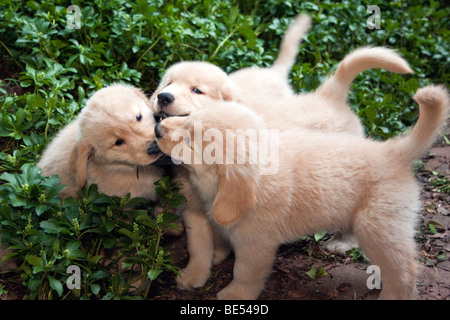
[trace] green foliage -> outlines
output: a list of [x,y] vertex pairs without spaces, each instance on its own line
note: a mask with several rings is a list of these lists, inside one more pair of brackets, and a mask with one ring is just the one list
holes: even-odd
[[327,276],[328,274],[326,270],[324,270],[321,266],[318,270],[317,267],[314,265],[312,265],[311,269],[305,273],[313,280],[317,280],[318,278],[322,278]]
[[[177,272],[177,268],[172,265],[168,253],[161,245],[161,239],[167,228],[177,228],[173,223],[178,217],[169,213],[170,208],[179,207],[185,199],[177,193],[177,186],[166,178],[156,183],[156,187],[165,204],[163,212],[154,220],[152,207],[145,198],[130,199],[129,194],[122,197],[110,197],[99,193],[95,184],[84,189],[81,201],[70,198],[61,201],[57,193],[63,188],[58,177],[41,177],[39,168],[27,163],[20,173],[4,173],[0,178],[6,182],[0,186],[0,226],[2,243],[14,250],[3,259],[17,258],[19,267],[24,286],[28,289],[27,298],[32,299],[121,299],[147,297],[152,281],[159,280],[159,275],[164,271]],[[68,290],[66,284],[69,274],[66,269],[73,264],[81,268],[81,290]]]
[[346,252],[351,258],[352,256],[353,261],[356,262],[367,260],[367,259],[363,252],[358,248],[354,248],[347,251]]
[[438,192],[450,194],[450,181],[449,177],[445,176],[442,175],[437,172],[431,171],[434,176],[433,178],[430,178],[430,183]]

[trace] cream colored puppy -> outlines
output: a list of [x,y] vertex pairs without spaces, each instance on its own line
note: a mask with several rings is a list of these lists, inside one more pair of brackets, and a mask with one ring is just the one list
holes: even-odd
[[[400,73],[412,72],[407,62],[391,49],[375,47],[377,48],[360,48],[347,55],[339,64],[335,73],[320,86],[315,92],[296,95],[289,95],[290,87],[279,96],[263,94],[270,88],[261,87],[259,96],[250,92],[248,96],[238,93],[233,82],[221,69],[206,62],[185,62],[175,65],[168,70],[157,89],[150,99],[155,111],[160,113],[162,118],[171,115],[187,115],[196,110],[215,106],[217,101],[240,101],[255,111],[263,117],[268,128],[282,129],[302,127],[327,132],[344,132],[363,137],[363,128],[359,119],[349,108],[346,101],[349,88],[353,79],[362,71],[372,68],[381,68]],[[208,278],[208,274],[212,265],[220,262],[226,255],[226,249],[218,245],[214,254],[205,260],[202,254],[202,245],[209,241],[201,241],[196,238],[190,239],[189,235],[193,227],[188,225],[188,250],[190,254],[189,264],[177,279],[179,288],[189,290],[193,288],[202,287]],[[358,245],[348,234],[347,230],[340,230],[335,238],[327,244],[327,248],[332,251],[344,252]],[[200,221],[202,216],[194,215],[192,223],[207,225],[206,221]],[[182,214],[184,222],[191,219],[186,212]],[[273,79],[278,81],[279,77],[274,75]],[[208,233],[213,237],[213,230]],[[260,72],[270,72],[269,69]],[[285,53],[280,53],[281,58]],[[247,79],[251,83],[253,79]]]
[[114,196],[122,196],[130,192],[132,197],[142,197],[155,201],[156,197],[154,182],[162,177],[162,169],[151,165],[161,154],[149,154],[149,148],[155,140],[153,127],[155,123],[149,101],[142,91],[134,87],[119,84],[115,84],[100,90],[91,97],[77,118],[59,132],[45,150],[37,166],[42,168],[42,175],[47,176],[57,174],[61,179],[61,183],[67,186],[61,191],[60,196],[65,197],[69,196],[77,197],[85,183],[89,184],[98,184],[99,192]]
[[[412,162],[428,149],[448,115],[450,100],[447,90],[441,86],[430,86],[418,90],[413,99],[420,105],[420,118],[409,134],[382,143],[360,137],[338,133],[328,134],[310,130],[295,129],[278,132],[279,144],[278,172],[272,175],[262,174],[264,167],[258,162],[252,163],[249,159],[263,150],[258,140],[244,135],[244,143],[238,143],[243,128],[260,131],[266,127],[264,119],[245,107],[234,103],[219,102],[212,108],[199,110],[186,117],[170,117],[155,127],[158,146],[167,154],[182,161],[190,172],[190,180],[201,196],[211,221],[231,243],[235,252],[235,263],[232,282],[218,294],[218,299],[254,299],[258,297],[271,270],[279,245],[320,230],[334,231],[348,228],[357,237],[362,249],[373,264],[380,267],[382,284],[381,299],[409,299],[414,297],[416,277],[418,270],[416,245],[414,239],[417,212],[420,208],[419,189],[411,169]],[[227,158],[227,163],[212,162],[204,156],[212,155]],[[200,228],[193,236],[205,239]],[[203,161],[194,161],[199,155]]]

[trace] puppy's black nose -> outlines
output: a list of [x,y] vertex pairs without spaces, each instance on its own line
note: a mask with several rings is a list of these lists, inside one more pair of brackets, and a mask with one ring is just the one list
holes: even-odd
[[172,94],[167,92],[162,92],[164,93],[160,93],[157,97],[158,101],[158,103],[162,109],[163,108],[167,106],[175,100],[175,98]]
[[154,131],[155,129],[155,134],[156,138],[162,138],[162,135],[159,128],[160,124],[160,122],[158,122],[155,126]]

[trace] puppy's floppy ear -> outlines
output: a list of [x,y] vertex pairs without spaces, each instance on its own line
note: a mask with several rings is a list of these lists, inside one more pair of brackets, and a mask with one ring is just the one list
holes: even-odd
[[247,177],[241,174],[238,170],[234,170],[227,175],[226,169],[222,169],[220,174],[218,191],[212,207],[212,213],[213,217],[218,224],[222,226],[228,226],[235,222],[243,214],[251,209],[256,204],[256,192],[257,186],[253,177]]
[[70,169],[72,174],[75,179],[76,186],[77,190],[81,190],[86,182],[88,158],[93,150],[93,147],[84,141],[80,141],[72,151],[70,162]]

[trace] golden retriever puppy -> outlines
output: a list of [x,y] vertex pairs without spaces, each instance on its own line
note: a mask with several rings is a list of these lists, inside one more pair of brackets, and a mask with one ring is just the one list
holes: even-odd
[[[161,114],[161,118],[171,115],[188,115],[193,111],[209,106],[214,106],[216,101],[241,101],[264,117],[267,127],[274,128],[295,128],[301,126],[312,129],[331,132],[343,132],[363,136],[363,128],[358,118],[347,106],[346,99],[351,82],[360,72],[372,68],[383,68],[394,72],[403,73],[412,72],[407,62],[394,51],[386,48],[361,48],[347,55],[337,68],[335,74],[328,79],[313,93],[294,95],[289,95],[289,88],[277,97],[273,91],[270,96],[263,93],[271,88],[263,87],[259,88],[260,95],[249,93],[248,97],[239,95],[235,85],[225,73],[220,68],[205,62],[182,62],[171,67],[164,76],[159,86],[150,99],[156,113]],[[201,246],[207,242],[189,238],[192,228],[188,225],[188,250],[190,254],[190,260],[186,268],[177,279],[178,287],[182,289],[190,289],[203,286],[209,275],[209,271],[212,265],[220,262],[226,255],[227,250],[220,245],[216,246],[214,254],[208,259],[203,259],[203,255],[191,252],[202,251]],[[355,240],[346,234],[346,230],[341,230],[334,239],[327,244],[327,248],[332,251],[344,252],[358,245]],[[187,212],[183,212],[183,219],[186,225],[186,221],[190,219]],[[200,223],[201,217],[195,214],[195,223]],[[292,38],[293,31],[290,30],[286,39]],[[282,46],[282,51],[287,49],[286,40]],[[289,55],[282,52],[280,57]],[[275,83],[279,77],[274,75]]]
[[115,84],[98,91],[91,97],[76,119],[60,131],[45,150],[37,166],[42,168],[42,175],[47,176],[57,174],[61,179],[61,183],[67,186],[60,192],[62,197],[77,197],[85,183],[89,184],[98,184],[99,192],[114,196],[122,196],[128,193],[133,197],[142,197],[155,201],[156,197],[154,182],[162,177],[162,169],[151,165],[161,154],[149,154],[149,150],[155,139],[153,130],[155,123],[149,101],[142,91],[134,87],[119,84]]
[[[420,108],[419,120],[408,135],[382,142],[342,133],[326,133],[300,128],[280,131],[267,129],[264,119],[249,109],[235,103],[217,102],[213,108],[205,108],[192,113],[189,117],[169,117],[155,127],[157,142],[162,151],[181,161],[190,170],[190,180],[202,199],[210,220],[231,243],[235,252],[235,263],[232,282],[217,294],[219,299],[254,299],[258,297],[271,270],[279,245],[320,230],[334,231],[344,229],[350,230],[357,238],[361,248],[373,264],[380,267],[382,284],[381,299],[409,299],[414,297],[416,277],[418,270],[416,245],[414,239],[417,212],[420,207],[419,188],[411,168],[412,162],[428,149],[448,115],[450,100],[447,90],[442,86],[429,86],[418,90],[414,97]],[[265,170],[267,164],[261,160],[268,150],[260,138],[269,136],[278,141],[276,157],[270,159],[278,163],[277,172],[269,175]],[[203,238],[203,229],[192,231],[192,236]]]
[[[359,73],[372,68],[380,68],[399,73],[408,73],[412,72],[407,62],[391,49],[380,47],[362,47],[349,54],[340,62],[334,75],[328,78],[315,92],[292,95],[285,93],[277,95],[264,93],[270,91],[269,81],[262,81],[268,86],[260,87],[257,92],[252,92],[250,84],[245,86],[246,90],[239,90],[237,84],[219,68],[206,62],[181,62],[171,67],[164,76],[159,86],[150,99],[156,112],[161,114],[163,119],[166,114],[173,115],[186,115],[203,107],[214,106],[214,102],[219,100],[240,102],[263,116],[266,121],[267,126],[274,128],[294,128],[300,126],[307,128],[336,132],[345,132],[362,136],[364,131],[359,119],[349,108],[346,102],[348,91],[353,80]],[[247,82],[251,83],[254,79],[248,77]],[[274,81],[278,82],[279,77],[273,76]],[[239,85],[244,86],[244,81],[240,81]]]
[[[295,128],[301,126],[307,128],[330,132],[345,132],[363,137],[364,131],[362,125],[358,117],[351,111],[346,102],[347,94],[352,81],[357,75],[365,70],[373,68],[380,68],[399,73],[408,73],[412,72],[407,62],[394,51],[386,48],[376,47],[374,48],[360,48],[347,55],[339,64],[335,73],[328,79],[313,93],[289,94],[290,90],[287,86],[285,91],[278,89],[280,93],[277,97],[274,92],[266,96],[265,91],[270,92],[269,76],[265,77],[265,86],[260,87],[255,95],[250,92],[246,96],[235,87],[249,88],[244,83],[252,83],[252,78],[241,77],[237,86],[220,68],[205,62],[182,62],[171,67],[164,76],[159,86],[150,99],[156,113],[160,112],[162,119],[167,115],[189,115],[192,111],[215,105],[215,101],[239,101],[248,106],[264,117],[267,126],[271,128]],[[348,235],[343,229],[332,240],[327,243],[327,249],[343,253],[357,245],[356,241]],[[181,284],[183,272],[178,283],[180,288],[187,289],[204,286],[205,276],[193,276],[191,280],[187,278]],[[286,57],[290,55],[285,53],[296,29],[303,24],[295,23],[293,29],[289,30],[283,42],[281,56]],[[210,270],[212,262],[203,261],[204,268],[199,268],[200,262],[193,262],[199,274],[204,275],[202,270]],[[272,72],[276,83],[280,82],[279,72]],[[266,70],[260,69],[254,72],[270,72],[273,67]],[[221,253],[215,256],[223,257],[223,250],[219,249]],[[245,70],[239,71],[242,75],[248,74]],[[290,59],[284,58],[282,62]]]

